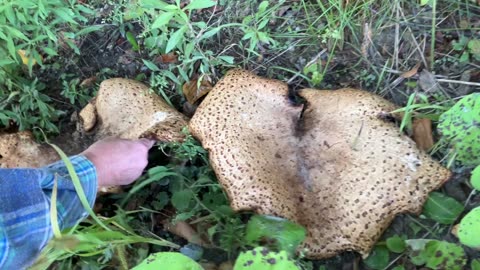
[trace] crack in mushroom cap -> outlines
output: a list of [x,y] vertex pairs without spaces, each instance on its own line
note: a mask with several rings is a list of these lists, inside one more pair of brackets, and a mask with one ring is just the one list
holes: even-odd
[[40,167],[48,164],[58,159],[58,156],[51,146],[41,145],[36,142],[35,141],[31,132],[25,131],[14,133],[5,133],[0,135],[0,168],[25,168]]
[[261,78],[244,70],[231,70],[213,89],[198,108],[189,125],[191,133],[200,140],[209,153],[211,164],[228,195],[234,210],[253,210],[258,213],[280,216],[306,226],[308,233],[302,248],[308,248],[307,257],[317,259],[330,257],[347,250],[354,250],[366,256],[386,228],[397,214],[407,212],[420,212],[429,192],[437,188],[450,177],[450,172],[429,156],[418,149],[412,140],[399,132],[396,126],[379,118],[380,113],[395,110],[393,104],[376,95],[356,89],[324,90],[304,89],[300,94],[306,101],[306,108],[302,115],[302,106],[293,105],[288,98],[288,86],[278,81]]
[[183,115],[168,105],[164,100],[154,93],[150,91],[148,86],[138,81],[120,78],[114,78],[103,81],[100,86],[97,96],[79,113],[83,124],[83,128],[87,131],[93,131],[97,140],[110,136],[114,136],[127,139],[135,139],[144,137],[154,139],[161,141],[181,141],[184,137],[181,131],[187,124],[187,118]]

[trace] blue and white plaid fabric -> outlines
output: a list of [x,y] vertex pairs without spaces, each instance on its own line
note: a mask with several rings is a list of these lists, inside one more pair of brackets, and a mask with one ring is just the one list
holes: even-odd
[[[58,220],[61,230],[72,227],[88,215],[77,196],[75,189],[64,162],[60,161],[38,169],[25,168],[5,169],[0,169],[0,269],[23,269],[32,264],[53,235],[50,219],[50,200],[55,177],[57,181],[57,202]],[[97,187],[97,176],[95,166],[86,158],[77,154],[77,156],[69,157],[78,175],[90,205],[93,206],[96,197]]]

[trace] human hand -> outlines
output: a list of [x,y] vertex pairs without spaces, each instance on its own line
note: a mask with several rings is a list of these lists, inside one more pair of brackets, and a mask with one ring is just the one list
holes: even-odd
[[108,138],[99,141],[93,144],[83,152],[80,154],[83,155],[93,163],[97,171],[98,186],[107,186],[128,185],[141,176],[142,172],[148,163],[147,157],[148,151],[153,145],[155,141],[146,139],[132,140],[113,138]]

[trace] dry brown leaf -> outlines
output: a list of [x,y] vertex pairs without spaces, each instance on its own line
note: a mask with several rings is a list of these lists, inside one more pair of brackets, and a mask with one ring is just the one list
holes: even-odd
[[433,74],[425,69],[424,69],[419,73],[419,77],[418,82],[421,88],[426,92],[434,92],[438,91],[440,86],[439,85]]
[[397,214],[407,212],[420,213],[429,192],[437,188],[450,177],[450,172],[417,148],[413,140],[399,133],[396,125],[378,118],[379,113],[397,109],[393,104],[378,96],[361,90],[343,89],[334,91],[305,89],[300,93],[307,105],[302,117],[303,106],[295,106],[288,100],[288,86],[280,81],[264,79],[242,70],[233,70],[228,73],[214,88],[200,105],[189,124],[190,132],[200,140],[209,153],[210,162],[220,182],[230,198],[232,208],[237,211],[247,210],[287,218],[306,227],[308,232],[306,240],[300,248],[307,248],[307,258],[326,258],[347,250],[355,250],[366,256],[387,227]]
[[413,139],[416,143],[418,148],[426,151],[432,148],[434,144],[434,142],[432,134],[432,124],[430,119],[422,118],[424,119],[416,119],[414,120],[412,125],[413,133]]
[[166,230],[172,233],[185,239],[190,243],[196,244],[202,246],[208,246],[208,243],[204,240],[201,237],[194,228],[184,221],[178,221],[175,223],[166,223],[164,226]]
[[410,70],[401,74],[401,77],[405,78],[409,78],[417,74],[418,70],[421,65],[420,61],[419,63],[418,63]]
[[92,76],[92,77],[87,78],[82,81],[79,86],[85,88],[93,86],[97,80],[97,77],[96,76]]
[[207,262],[201,262],[199,263],[203,270],[219,270],[219,269],[215,263]]
[[119,78],[104,80],[101,84],[97,95],[79,114],[85,130],[94,132],[97,140],[107,137],[112,136],[128,139],[135,139],[144,137],[166,142],[183,140],[184,136],[181,129],[187,125],[187,118],[171,107],[162,99],[157,95],[151,92],[147,86],[137,81]]
[[178,60],[178,55],[173,52],[167,54],[163,54],[159,57],[158,57],[157,61],[163,63],[176,63]]
[[221,263],[219,267],[218,266],[218,270],[232,270],[233,268],[233,263],[229,261],[224,261],[226,262]]
[[189,82],[185,83],[182,88],[184,94],[188,102],[188,103],[193,104],[200,98],[207,94],[212,88],[212,86],[208,79],[204,77],[201,82],[199,86],[198,83],[198,79],[193,79]]

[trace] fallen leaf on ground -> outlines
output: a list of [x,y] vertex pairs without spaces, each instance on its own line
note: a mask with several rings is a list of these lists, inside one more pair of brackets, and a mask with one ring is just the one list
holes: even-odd
[[218,268],[216,264],[209,262],[202,262],[198,264],[200,264],[200,265],[203,269],[204,270],[218,270]]
[[96,76],[92,76],[92,77],[87,78],[82,81],[79,86],[85,88],[93,86],[97,80],[97,77]]
[[401,74],[401,77],[405,78],[409,78],[417,74],[418,70],[421,65],[420,61],[419,63],[418,63],[410,70]]
[[422,118],[424,119],[416,119],[414,120],[412,125],[413,133],[413,139],[416,143],[418,148],[426,151],[432,148],[434,144],[433,136],[432,135],[432,124],[430,119]]
[[220,182],[225,189],[235,211],[249,211],[286,218],[307,228],[307,237],[300,249],[307,248],[306,257],[314,259],[330,257],[347,250],[355,250],[366,256],[397,214],[408,212],[416,213],[420,212],[429,192],[441,186],[450,176],[449,171],[417,148],[413,140],[398,132],[398,127],[377,117],[381,113],[395,110],[396,106],[377,95],[356,89],[325,90],[303,89],[299,95],[306,101],[304,105],[294,106],[288,97],[288,86],[282,82],[261,78],[243,70],[234,70],[229,72],[212,90],[198,108],[189,125],[191,133],[200,140],[209,153],[210,162]]
[[[29,61],[32,61],[32,66],[36,65],[37,63],[36,59],[30,57],[27,51],[23,50],[19,49],[21,50],[17,50],[17,52],[21,59],[23,64],[26,65],[30,64],[29,63]],[[40,58],[42,58],[41,55]]]
[[156,57],[156,62],[165,63],[176,63],[178,59],[178,54],[177,56],[174,52],[170,52],[172,53],[164,54],[160,55],[157,59]]
[[218,266],[218,270],[232,270],[233,268],[233,263],[229,261],[224,261],[226,262],[221,263],[219,267]]
[[420,72],[419,76],[419,80],[418,81],[421,88],[426,92],[435,92],[439,90],[439,85],[433,74],[425,69],[424,69]]
[[212,86],[208,79],[208,78],[203,77],[199,85],[199,79],[193,79],[189,82],[185,83],[182,88],[184,94],[188,102],[188,103],[193,104],[200,98],[207,94],[212,88]]
[[206,241],[202,239],[198,233],[191,225],[184,221],[178,221],[174,223],[168,222],[164,224],[165,230],[166,230],[172,233],[185,239],[190,243],[196,244],[205,247],[209,245]]

